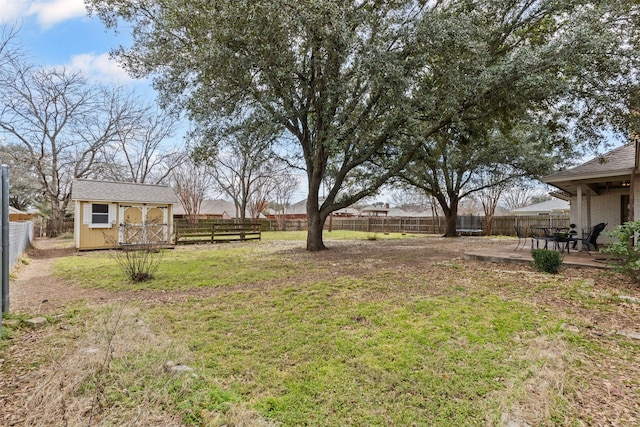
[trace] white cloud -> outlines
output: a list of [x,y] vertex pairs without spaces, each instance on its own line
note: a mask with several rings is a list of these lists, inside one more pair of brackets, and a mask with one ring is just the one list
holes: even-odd
[[36,20],[42,27],[47,28],[66,20],[86,16],[87,12],[84,4],[84,0],[38,0],[34,1],[30,0],[0,0],[0,23],[6,23],[17,22],[31,16],[35,16]]
[[132,79],[120,65],[105,53],[98,55],[91,53],[84,53],[72,57],[70,67],[82,72],[91,79],[106,83],[113,83],[121,85],[137,81]]
[[86,16],[87,12],[84,4],[84,0],[52,0],[48,1],[37,1],[31,2],[28,14],[31,15],[36,15],[39,23],[44,27],[49,27],[68,19]]
[[0,11],[2,11],[0,14],[0,23],[9,23],[16,22],[27,15],[29,6],[28,2],[24,1],[8,0],[0,0]]

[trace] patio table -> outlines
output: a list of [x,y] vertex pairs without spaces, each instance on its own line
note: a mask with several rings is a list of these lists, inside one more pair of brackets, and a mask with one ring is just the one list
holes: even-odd
[[569,228],[567,227],[531,226],[532,250],[534,249],[534,240],[536,244],[536,248],[540,248],[540,241],[544,240],[544,249],[548,249],[548,243],[553,241],[553,249],[562,252],[566,249],[568,254],[569,250],[570,237]]

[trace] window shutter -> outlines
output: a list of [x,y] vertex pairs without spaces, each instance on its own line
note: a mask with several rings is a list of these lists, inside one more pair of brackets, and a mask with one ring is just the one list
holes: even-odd
[[116,211],[117,205],[115,204],[109,204],[109,209],[108,218],[109,224],[115,224],[116,222]]
[[90,203],[85,203],[83,206],[83,224],[88,225],[92,224],[92,204]]

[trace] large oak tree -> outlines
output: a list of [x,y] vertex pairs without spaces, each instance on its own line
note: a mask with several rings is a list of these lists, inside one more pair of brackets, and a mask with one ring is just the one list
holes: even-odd
[[[116,50],[115,55],[136,76],[152,75],[165,103],[185,108],[193,120],[205,126],[248,111],[256,112],[281,126],[296,143],[308,178],[308,250],[323,249],[322,229],[328,214],[370,195],[403,169],[418,150],[450,131],[467,127],[463,123],[502,114],[503,120],[555,103],[570,90],[592,90],[574,77],[587,73],[597,76],[604,87],[615,77],[620,37],[616,11],[606,2],[571,2],[552,0],[371,1],[357,0],[223,0],[215,1],[87,0],[90,9],[111,28],[124,21],[133,28],[133,46]],[[323,202],[318,195],[325,175],[331,174],[331,185]],[[582,108],[593,107],[586,100]]]
[[[413,137],[420,146],[419,153],[401,174],[408,182],[437,199],[446,216],[446,236],[456,236],[457,207],[460,200],[487,187],[478,177],[487,171],[501,172],[502,179],[494,184],[500,185],[515,178],[540,176],[574,155],[575,148],[580,144],[597,141],[619,116],[619,110],[625,106],[634,61],[638,59],[625,41],[633,36],[634,26],[628,27],[629,11],[617,3],[600,2],[512,1],[497,0],[480,2],[445,2],[443,7],[424,17],[419,41],[429,72],[419,76],[416,100],[417,118]],[[429,134],[423,130],[432,127],[434,104],[441,110],[456,111],[450,122],[436,132]]]
[[[370,194],[398,171],[407,158],[401,150],[395,150],[402,160],[383,167],[371,162],[374,157],[388,153],[397,147],[395,137],[407,118],[403,103],[409,92],[409,76],[418,70],[406,51],[408,30],[421,9],[412,2],[341,2],[321,0],[231,1],[214,2],[90,1],[94,11],[109,25],[115,25],[121,19],[132,21],[134,44],[131,49],[121,49],[117,55],[135,75],[154,74],[156,86],[167,102],[178,102],[190,112],[191,118],[200,123],[226,118],[248,110],[258,112],[281,126],[296,142],[302,156],[308,182],[307,212],[309,224],[307,246],[310,250],[323,249],[322,228],[329,213],[349,205]],[[335,170],[334,183],[321,203],[319,191],[326,171],[331,164]],[[343,192],[344,183],[356,179],[358,184]]]

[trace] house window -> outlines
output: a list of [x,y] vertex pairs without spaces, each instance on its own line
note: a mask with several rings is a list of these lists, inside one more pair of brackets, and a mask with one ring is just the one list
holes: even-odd
[[109,208],[108,204],[92,204],[91,220],[91,224],[109,224]]

